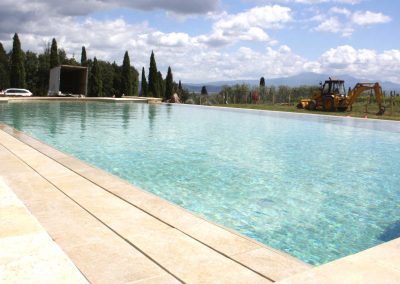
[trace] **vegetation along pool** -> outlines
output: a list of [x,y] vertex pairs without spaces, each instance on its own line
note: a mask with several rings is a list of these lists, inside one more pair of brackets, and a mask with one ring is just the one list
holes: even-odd
[[286,252],[312,264],[321,264],[365,249],[400,236],[400,123],[347,118],[256,111],[209,108],[204,107],[92,102],[17,102],[0,105],[0,121],[12,126],[57,148],[123,178],[140,187],[214,221],[275,248]]

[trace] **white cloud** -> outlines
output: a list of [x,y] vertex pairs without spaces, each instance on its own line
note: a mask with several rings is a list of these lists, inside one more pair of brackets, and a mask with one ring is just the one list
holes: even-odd
[[193,40],[188,34],[184,33],[178,33],[174,32],[170,33],[165,33],[158,31],[157,31],[148,35],[148,42],[151,44],[159,46],[178,47],[184,47],[193,43]]
[[[293,22],[293,13],[291,9],[277,5],[258,7],[237,14],[219,13],[209,13],[206,18],[214,23],[210,31],[196,36],[181,32],[163,32],[154,28],[147,22],[132,24],[121,18],[106,20],[87,18],[83,19],[73,16],[62,16],[48,14],[45,18],[39,9],[41,1],[31,2],[29,7],[14,7],[19,11],[27,14],[27,21],[20,24],[20,37],[23,49],[42,52],[45,45],[55,36],[60,48],[64,48],[69,55],[79,59],[82,44],[86,46],[89,57],[101,59],[121,63],[125,49],[129,51],[132,64],[139,70],[144,65],[147,73],[150,53],[154,49],[158,68],[165,74],[167,67],[171,66],[175,79],[190,82],[236,79],[253,79],[262,76],[269,78],[292,75],[304,72],[322,72],[335,75],[348,74],[358,77],[386,80],[400,83],[400,50],[390,50],[379,52],[367,49],[355,49],[350,46],[341,46],[327,50],[316,60],[309,60],[297,54],[286,45],[279,44],[267,34],[270,30],[285,27]],[[350,35],[354,26],[342,25],[340,17],[347,17],[344,10],[335,10],[335,15],[329,18],[322,15],[316,19],[319,31],[343,33],[343,28],[347,28]],[[0,26],[0,37],[7,50],[11,48],[12,31],[18,26],[18,22],[11,22],[11,27]],[[247,41],[254,41],[265,46],[261,51],[248,47]],[[0,11],[4,1],[10,0],[3,0],[0,4]],[[230,43],[229,49],[224,47]],[[42,16],[37,17],[36,12]]]
[[322,55],[319,60],[322,72],[330,72],[333,74],[349,74],[359,78],[370,79],[376,79],[386,81],[400,82],[400,55],[400,50],[390,50],[379,53],[374,50],[366,49],[356,49],[347,45],[345,45],[330,49],[324,53]]
[[252,27],[259,27],[264,29],[279,28],[283,27],[286,23],[292,20],[291,13],[291,9],[287,7],[283,7],[278,5],[269,6],[257,7],[251,9],[237,14],[231,15],[227,15],[216,22],[214,26],[216,29],[227,30],[246,29]]
[[37,0],[33,1],[27,0],[2,0],[0,7],[4,11],[13,9],[14,11],[22,13],[35,11],[37,13],[43,15],[43,11],[46,11],[46,14],[54,14],[70,16],[85,15],[106,9],[121,8],[128,8],[140,10],[156,10],[156,9],[168,11],[181,14],[205,14],[208,12],[214,11],[218,8],[219,0],[197,0],[193,1],[179,0],[115,0],[111,1],[103,0],[87,0],[83,1],[79,0],[71,0],[67,1],[61,0]]
[[292,20],[291,9],[277,5],[270,6],[256,7],[241,13],[235,14],[230,14],[224,13],[217,16],[214,24],[212,33],[209,35],[203,35],[198,37],[199,42],[205,43],[211,46],[218,47],[237,42],[238,40],[257,41],[272,41],[266,31],[269,29],[279,29]]
[[332,7],[329,12],[337,15],[328,17],[328,16],[324,14],[318,13],[310,19],[313,21],[319,22],[319,25],[312,30],[323,32],[327,32],[338,33],[345,37],[351,36],[355,30],[357,26],[363,26],[375,24],[380,24],[390,22],[391,18],[381,13],[377,13],[368,11],[358,11],[353,13],[349,10],[345,8]]
[[347,4],[354,5],[362,2],[364,0],[265,0],[260,2],[269,3],[297,3],[301,4],[312,5],[326,3],[334,3]]
[[333,7],[330,9],[331,13],[341,14],[347,16],[347,17],[351,15],[351,11],[345,8]]
[[363,26],[365,25],[378,24],[387,23],[391,21],[391,18],[381,13],[377,13],[369,11],[357,11],[359,12],[355,12],[352,16],[352,22],[355,24]]
[[346,37],[351,36],[354,30],[354,29],[349,26],[344,25],[338,18],[334,17],[329,17],[331,18],[325,19],[314,29],[315,31],[324,32],[340,33],[342,36]]

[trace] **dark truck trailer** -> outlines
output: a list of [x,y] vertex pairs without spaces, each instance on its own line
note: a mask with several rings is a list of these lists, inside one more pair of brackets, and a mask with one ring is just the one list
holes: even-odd
[[61,65],[50,70],[50,75],[48,96],[87,96],[88,74],[88,69],[87,67],[67,65]]

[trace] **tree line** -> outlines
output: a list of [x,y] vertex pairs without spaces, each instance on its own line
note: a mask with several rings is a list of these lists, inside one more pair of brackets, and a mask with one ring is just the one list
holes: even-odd
[[127,96],[145,96],[161,98],[166,101],[170,100],[175,92],[184,101],[188,95],[188,91],[182,88],[181,82],[177,83],[174,81],[171,67],[169,67],[165,79],[157,67],[154,52],[151,51],[149,72],[147,78],[144,67],[142,68],[141,81],[139,81],[139,73],[135,67],[131,65],[128,51],[125,51],[122,65],[118,65],[115,61],[111,63],[107,61],[94,58],[88,60],[85,46],[82,46],[80,62],[73,57],[68,57],[64,49],[58,48],[56,39],[53,38],[51,44],[48,43],[43,52],[38,54],[29,50],[25,52],[22,50],[20,41],[17,33],[14,34],[12,50],[7,53],[0,41],[0,90],[10,88],[28,88],[34,95],[43,96],[47,95],[49,82],[49,73],[51,68],[61,65],[68,65],[88,67],[88,96],[96,97],[107,96],[121,97],[122,95]]
[[292,104],[303,98],[309,98],[315,91],[319,89],[319,86],[307,86],[291,87],[283,85],[277,86],[272,85],[266,87],[265,78],[261,77],[258,85],[241,84],[229,85],[224,85],[218,93],[208,94],[206,86],[202,86],[200,94],[191,93],[186,103],[201,104],[207,104],[211,105],[220,104],[276,104],[274,103],[283,104]]

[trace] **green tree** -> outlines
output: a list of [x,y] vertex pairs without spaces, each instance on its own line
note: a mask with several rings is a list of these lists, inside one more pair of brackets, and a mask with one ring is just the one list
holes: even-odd
[[148,88],[145,72],[144,66],[142,69],[141,80],[141,87],[140,96],[146,97],[148,92]]
[[70,58],[67,55],[64,49],[59,49],[58,53],[59,61],[60,65],[66,65],[79,66],[80,64],[76,61],[74,57]]
[[139,86],[139,73],[134,66],[131,66],[131,70],[132,84],[132,96],[138,96]]
[[93,62],[93,63],[90,74],[89,87],[89,96],[96,97],[104,96],[103,95],[103,86],[101,78],[101,71],[97,60],[95,56]]
[[178,91],[182,91],[182,87],[181,80],[179,80],[178,89]]
[[164,98],[165,100],[169,100],[172,98],[173,94],[173,75],[170,67],[168,67],[168,70],[167,75],[165,81],[165,93]]
[[165,92],[165,83],[161,72],[159,70],[157,73],[157,79],[159,94],[157,97],[162,97],[162,94],[166,93]]
[[122,67],[118,66],[114,61],[112,65],[114,73],[113,82],[113,90],[112,95],[116,95],[114,96],[119,97],[122,95],[121,89],[121,68]]
[[132,96],[132,78],[130,62],[128,51],[126,51],[124,56],[122,68],[121,79],[121,93],[127,96]]
[[201,94],[204,95],[208,95],[208,92],[206,86],[202,86],[201,90]]
[[161,92],[160,88],[160,84],[158,81],[158,72],[154,54],[153,50],[151,54],[150,61],[148,87],[148,95],[151,96],[156,97],[160,97]]
[[49,80],[50,58],[50,45],[48,44],[43,53],[38,55],[38,91],[37,95],[43,96],[47,94],[48,90]]
[[5,51],[1,42],[0,43],[0,90],[9,88],[10,83],[9,72],[8,57]]
[[260,84],[259,82],[260,87],[265,87],[265,81],[264,77],[261,77],[260,80]]
[[81,66],[87,66],[88,64],[87,60],[87,56],[85,46],[82,46],[81,55]]
[[11,87],[20,88],[25,88],[26,84],[25,79],[24,56],[23,52],[21,49],[21,44],[17,33],[16,32],[13,38],[13,47],[11,57],[10,83]]
[[261,77],[260,80],[259,88],[259,92],[261,100],[261,101],[265,101],[266,99],[266,92],[265,81],[264,77]]
[[38,76],[38,72],[39,62],[36,53],[29,51],[27,51],[25,55],[25,61],[26,81],[26,86],[34,95],[38,95],[39,92],[38,87],[38,83],[39,79]]
[[52,68],[56,67],[60,65],[59,62],[59,56],[58,52],[57,43],[55,38],[53,38],[52,41],[50,53],[50,68]]
[[98,59],[98,64],[101,71],[102,90],[103,96],[111,96],[115,93],[113,89],[114,69],[111,63],[105,61],[99,60]]

